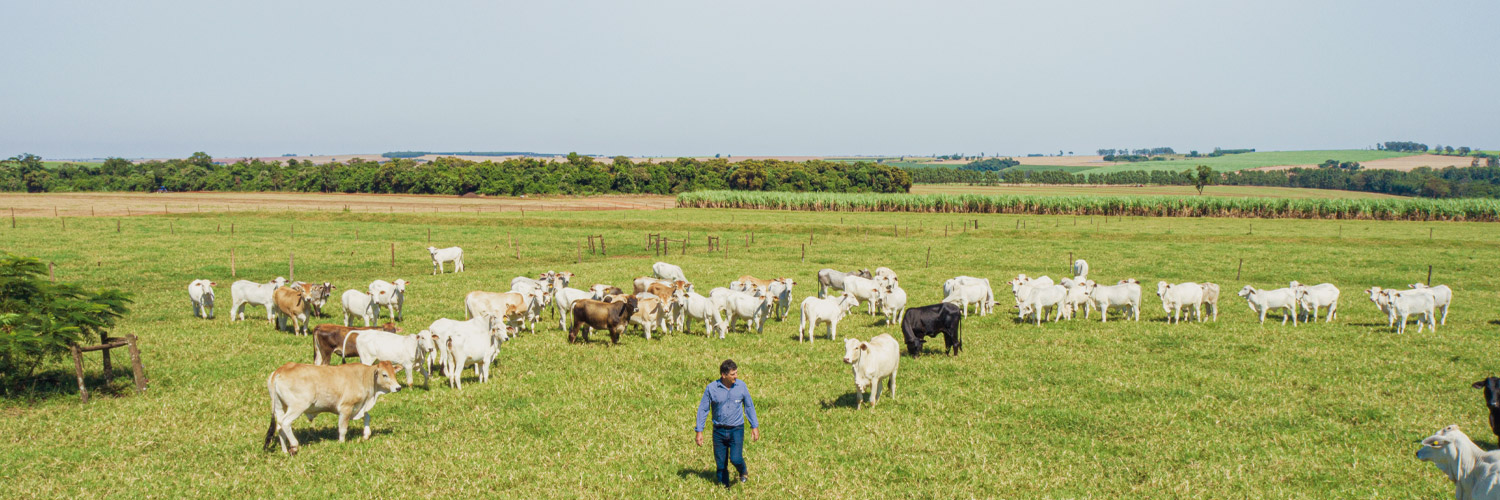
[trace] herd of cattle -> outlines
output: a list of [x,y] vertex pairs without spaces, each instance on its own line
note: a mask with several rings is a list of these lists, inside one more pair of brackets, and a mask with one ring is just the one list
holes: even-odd
[[[290,427],[298,416],[338,413],[340,442],[350,420],[364,418],[364,436],[369,437],[369,410],[380,395],[401,389],[395,375],[404,369],[408,386],[420,369],[426,384],[436,363],[452,387],[461,389],[463,369],[473,366],[479,382],[485,382],[502,343],[525,331],[533,333],[549,309],[571,343],[602,329],[616,344],[629,328],[638,327],[647,340],[656,332],[691,332],[697,319],[705,336],[725,337],[743,319],[747,330],[762,332],[767,319],[785,320],[790,313],[796,281],[789,277],[762,279],[747,274],[702,296],[679,266],[657,261],[650,275],[634,279],[630,293],[610,284],[597,284],[584,289],[571,287],[574,275],[567,271],[512,278],[509,292],[472,291],[463,298],[464,320],[440,318],[416,334],[402,335],[395,324],[401,321],[409,282],[376,280],[364,290],[345,290],[341,296],[343,323],[309,326],[310,317],[325,316],[323,309],[336,287],[330,283],[289,282],[279,277],[265,284],[242,280],[232,283],[231,321],[244,320],[246,307],[265,307],[267,320],[280,330],[313,336],[313,364],[288,363],[275,370],[267,381],[274,415],[264,445],[275,439],[283,451],[294,455],[299,447]],[[885,267],[845,272],[825,268],[817,273],[818,292],[799,301],[798,341],[813,341],[818,326],[825,326],[829,340],[837,340],[837,324],[863,303],[867,315],[885,315],[885,324],[900,324],[908,354],[919,357],[926,339],[943,334],[945,353],[956,356],[962,349],[962,322],[969,314],[990,315],[996,302],[989,279],[961,275],[943,282],[941,302],[910,308],[897,273]],[[1097,310],[1104,322],[1115,307],[1126,319],[1140,321],[1141,283],[1129,278],[1107,286],[1089,279],[1087,261],[1075,261],[1072,278],[1029,277],[1023,274],[1009,281],[1019,322],[1072,320],[1081,311],[1087,320]],[[1263,290],[1246,285],[1239,293],[1264,324],[1267,311],[1283,310],[1283,322],[1313,321],[1326,309],[1326,322],[1336,318],[1340,290],[1330,283],[1308,286],[1294,281],[1284,288]],[[882,378],[893,395],[901,344],[884,333],[866,342],[846,337],[843,360],[854,372],[858,408],[868,387],[870,404],[878,403]],[[1452,294],[1448,287],[1415,284],[1404,290],[1371,287],[1366,294],[1402,333],[1409,316],[1418,315],[1419,330],[1445,321]],[[1170,323],[1190,315],[1198,321],[1217,320],[1220,288],[1216,283],[1157,283],[1157,295]],[[196,317],[214,318],[214,282],[196,279],[187,287]],[[431,249],[434,273],[445,273],[444,262],[454,262],[454,272],[464,271],[462,249]],[[358,358],[362,363],[331,365],[333,356]]]

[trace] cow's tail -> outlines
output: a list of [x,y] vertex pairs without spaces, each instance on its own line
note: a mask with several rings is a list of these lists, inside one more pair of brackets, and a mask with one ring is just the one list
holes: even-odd
[[[343,338],[341,342],[340,351],[341,358],[347,358],[347,344],[348,340],[352,333],[353,332],[346,331]],[[331,365],[331,358],[328,363]],[[341,361],[341,363],[348,362],[346,361]]]

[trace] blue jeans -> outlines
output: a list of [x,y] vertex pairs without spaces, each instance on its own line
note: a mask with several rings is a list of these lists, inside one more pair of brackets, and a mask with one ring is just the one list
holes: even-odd
[[728,428],[714,427],[712,438],[717,468],[717,475],[720,482],[726,486],[731,485],[726,462],[733,463],[740,475],[744,476],[747,472],[742,455],[744,436],[744,426],[737,426]]

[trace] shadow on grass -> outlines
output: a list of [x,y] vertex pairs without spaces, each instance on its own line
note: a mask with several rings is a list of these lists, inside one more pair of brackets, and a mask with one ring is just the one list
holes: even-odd
[[1500,319],[1493,319],[1486,322],[1489,323],[1487,324],[1500,326]]
[[[19,386],[6,388],[0,392],[0,399],[20,401],[49,399],[59,397],[73,398],[76,402],[79,398],[77,380],[73,371],[59,368],[40,371]],[[114,363],[114,370],[112,376],[107,377],[99,366],[90,367],[86,361],[99,361],[96,359],[85,361],[85,384],[92,400],[99,397],[109,397],[129,395],[135,393],[128,357],[122,367],[117,353]],[[147,372],[148,383],[151,378]]]
[[679,477],[685,480],[689,479],[694,476],[702,480],[715,485],[719,484],[715,470],[681,468],[678,473]]
[[[315,443],[326,442],[338,444],[337,414],[325,414],[318,416],[310,425],[303,417],[299,417],[299,424],[293,424],[293,428],[301,448]],[[363,419],[349,421],[345,439],[349,442],[359,442],[363,434]],[[380,420],[379,416],[372,413],[371,428],[371,440],[393,433],[389,428],[383,428],[378,425]],[[265,424],[269,425],[269,418],[266,418]],[[275,446],[274,438],[271,445]]]
[[832,401],[826,400],[820,400],[819,404],[823,410],[830,410],[838,408],[842,408],[855,409],[858,399],[858,394],[855,392],[849,392]]

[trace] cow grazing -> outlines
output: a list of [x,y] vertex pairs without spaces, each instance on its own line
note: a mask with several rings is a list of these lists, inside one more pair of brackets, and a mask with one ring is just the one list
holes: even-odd
[[1400,322],[1397,326],[1397,334],[1404,333],[1404,329],[1408,320],[1411,315],[1420,315],[1418,319],[1418,333],[1422,332],[1424,319],[1427,326],[1435,332],[1436,325],[1434,312],[1436,305],[1436,299],[1433,293],[1428,289],[1414,289],[1402,291],[1387,289],[1382,291],[1387,297],[1390,307],[1389,318],[1399,317]]
[[393,282],[387,282],[383,280],[375,280],[368,286],[369,293],[377,305],[387,307],[392,321],[402,321],[404,317],[402,311],[406,289],[408,283],[402,279],[398,279]]
[[664,262],[655,262],[652,267],[653,272],[656,277],[661,279],[673,281],[688,281],[680,267]]
[[[341,301],[344,312],[344,326],[351,326],[351,318],[355,317],[360,318],[364,321],[364,326],[368,327],[379,318],[379,309],[378,304],[372,296],[358,290],[351,290],[344,291],[341,297]],[[384,289],[377,293],[385,293]]]
[[231,321],[245,320],[244,308],[248,305],[266,306],[268,322],[274,323],[275,318],[273,294],[275,290],[286,285],[286,278],[279,277],[272,281],[264,284],[243,280],[236,281],[231,286],[232,305],[231,314]]
[[920,355],[926,337],[933,337],[940,333],[944,335],[945,353],[951,355],[957,355],[962,349],[961,324],[963,317],[957,305],[947,302],[907,309],[901,324],[904,338],[909,354],[916,357]]
[[[358,336],[357,332],[362,328],[327,324],[322,324],[313,328],[311,332],[315,346],[314,365],[332,364],[331,356],[337,354],[341,356],[341,362],[346,362],[349,356],[359,357],[356,340]],[[379,327],[379,329],[393,334],[402,331],[392,323],[387,322]]]
[[828,291],[831,289],[843,291],[844,280],[848,276],[856,276],[868,279],[873,279],[873,274],[867,269],[862,269],[846,273],[831,269],[826,268],[819,271],[817,275],[820,288],[818,298],[826,297]]
[[900,346],[896,340],[888,334],[880,334],[866,343],[854,338],[845,339],[846,349],[842,360],[851,366],[856,387],[856,411],[860,408],[862,397],[867,387],[871,389],[868,403],[873,407],[878,403],[880,392],[880,380],[886,378],[889,396],[894,398],[894,380],[896,376],[900,357]]
[[[513,327],[501,326],[498,319],[481,317],[492,327],[488,329],[467,328],[452,332],[443,338],[443,370],[452,388],[461,389],[463,369],[470,364],[474,365],[476,376],[481,383],[488,381],[491,366],[498,355],[501,346],[509,337],[506,332],[515,332]],[[439,335],[431,334],[435,342]]]
[[213,287],[217,284],[209,280],[193,280],[188,287],[188,292],[192,305],[194,316],[209,319],[213,319],[214,295]]
[[1330,322],[1335,319],[1340,291],[1335,285],[1327,283],[1311,286],[1302,285],[1296,281],[1292,281],[1289,287],[1293,290],[1300,309],[1309,314],[1306,321],[1311,322],[1317,319],[1318,311],[1323,308],[1327,308],[1328,312],[1325,322]]
[[1423,440],[1415,456],[1420,460],[1430,462],[1441,471],[1454,483],[1456,500],[1500,500],[1500,451],[1485,451],[1478,446],[1455,425],[1450,425]]
[[1196,283],[1190,282],[1175,284],[1159,281],[1157,294],[1161,301],[1163,309],[1167,314],[1169,323],[1174,322],[1180,324],[1183,306],[1191,306],[1197,320],[1201,322],[1203,319],[1201,307],[1204,290],[1202,286]]
[[1220,288],[1218,284],[1206,282],[1201,284],[1203,291],[1203,299],[1202,303],[1208,305],[1212,313],[1212,318],[1216,323],[1218,309],[1217,305],[1220,295]]
[[366,365],[373,365],[377,362],[388,362],[401,367],[406,371],[406,385],[413,385],[414,369],[420,364],[424,380],[424,387],[428,385],[430,371],[427,362],[428,353],[436,350],[430,335],[401,335],[380,330],[359,330],[350,333],[356,345],[360,362]]
[[285,330],[287,318],[291,320],[293,333],[307,334],[308,312],[311,307],[311,298],[309,292],[297,285],[293,285],[276,289],[273,293],[273,299],[275,303],[275,324],[277,330]]
[[1474,383],[1471,386],[1476,389],[1483,389],[1484,393],[1485,405],[1488,411],[1489,423],[1493,433],[1500,439],[1500,378],[1492,376]]
[[350,420],[363,418],[363,439],[368,439],[371,434],[369,413],[380,395],[399,391],[402,387],[396,379],[396,372],[401,369],[388,362],[381,362],[371,366],[360,364],[348,364],[336,366],[321,366],[296,363],[287,363],[278,368],[268,377],[267,384],[271,401],[272,419],[265,438],[264,447],[269,449],[274,438],[283,451],[295,457],[300,445],[293,433],[292,424],[298,417],[305,415],[310,422],[317,414],[335,412],[338,416],[339,441],[344,442]]
[[433,275],[440,274],[444,272],[443,264],[447,262],[454,262],[455,273],[464,272],[463,254],[463,250],[459,247],[438,248],[429,246],[428,248],[433,262]]
[[575,342],[581,326],[587,326],[590,330],[583,331],[583,342],[589,342],[589,332],[594,329],[607,330],[613,344],[618,344],[619,338],[628,326],[629,320],[634,313],[638,303],[636,297],[628,297],[622,302],[604,302],[587,299],[578,300],[573,303],[572,314],[573,318],[572,326],[569,330],[568,337],[570,343]]
[[1264,323],[1267,311],[1274,309],[1284,309],[1283,316],[1283,326],[1286,322],[1289,315],[1295,327],[1297,323],[1296,310],[1297,306],[1294,291],[1289,288],[1270,290],[1257,289],[1247,284],[1237,295],[1247,299],[1247,303],[1251,310],[1259,314],[1260,323]]
[[1413,289],[1427,289],[1433,291],[1436,307],[1442,309],[1441,319],[1440,323],[1445,325],[1449,306],[1452,298],[1452,290],[1446,285],[1440,285],[1433,287],[1420,283],[1416,283],[1408,286]]
[[838,322],[849,313],[852,308],[858,305],[858,301],[853,295],[846,291],[837,297],[807,297],[800,304],[801,317],[799,325],[799,343],[806,332],[809,345],[815,336],[815,328],[820,324],[827,323],[827,331],[831,340],[836,340],[837,326]]

